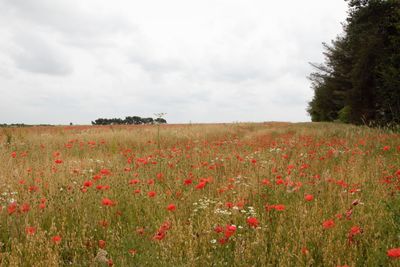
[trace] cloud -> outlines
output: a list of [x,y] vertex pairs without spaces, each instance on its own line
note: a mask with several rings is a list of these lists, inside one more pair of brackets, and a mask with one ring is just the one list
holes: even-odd
[[12,53],[12,57],[17,67],[23,70],[34,73],[54,75],[67,75],[72,73],[73,68],[63,53],[57,49],[56,45],[52,44],[44,39],[39,36],[41,35],[34,35],[27,33],[23,34],[19,33],[15,35],[14,41],[16,48]]
[[0,101],[0,122],[53,123],[87,123],[99,117],[122,117],[130,115],[151,116],[158,112],[168,112],[167,121],[172,122],[213,122],[278,120],[293,121],[309,121],[305,109],[313,94],[306,76],[312,71],[308,62],[322,62],[322,41],[328,41],[341,31],[340,23],[345,17],[346,3],[341,1],[282,1],[206,0],[202,1],[186,0],[150,0],[146,1],[118,0],[111,2],[107,0],[0,0],[0,80],[2,97]]

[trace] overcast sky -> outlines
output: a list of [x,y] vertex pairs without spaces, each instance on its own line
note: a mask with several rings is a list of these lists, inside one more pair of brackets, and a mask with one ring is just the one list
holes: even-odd
[[313,94],[307,76],[312,70],[308,62],[323,62],[321,42],[328,42],[342,32],[341,22],[345,20],[347,7],[343,0],[291,0],[287,1],[253,0],[94,0],[0,0],[0,123],[14,123],[89,124],[91,120],[101,117],[122,117],[136,115],[144,117],[154,117],[154,113],[165,112],[168,123],[255,121],[310,121],[305,109]]

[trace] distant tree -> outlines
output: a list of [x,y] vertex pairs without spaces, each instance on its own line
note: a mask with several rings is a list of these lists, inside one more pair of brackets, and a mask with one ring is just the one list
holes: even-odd
[[145,124],[154,124],[154,119],[150,117],[148,118],[142,118],[142,122]]
[[163,118],[157,118],[153,121],[158,124],[164,124],[168,122]]
[[166,123],[166,119],[159,118],[155,120],[152,118],[142,118],[138,116],[128,116],[124,118],[126,119],[115,118],[109,119],[103,118],[99,118],[94,121],[91,121],[92,125],[132,125],[148,124],[161,123]]

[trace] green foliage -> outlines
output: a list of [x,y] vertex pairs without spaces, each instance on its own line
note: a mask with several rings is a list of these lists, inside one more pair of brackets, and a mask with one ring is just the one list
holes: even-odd
[[344,34],[333,41],[331,45],[324,44],[326,62],[320,65],[312,64],[317,70],[309,76],[315,93],[313,100],[309,104],[308,111],[313,121],[333,121],[338,120],[355,124],[384,125],[400,123],[400,0],[350,0],[349,5],[349,15],[344,26]]
[[92,125],[130,125],[135,124],[133,125],[148,124],[152,124],[156,123],[160,124],[167,123],[167,121],[166,120],[162,118],[158,118],[154,119],[150,117],[148,118],[142,118],[138,116],[127,116],[129,117],[125,117],[125,119],[115,118],[110,119],[102,118],[97,119],[94,121],[92,121]]
[[348,105],[344,107],[339,111],[338,116],[339,121],[343,122],[344,123],[348,123],[350,119],[351,110],[350,105],[349,107]]

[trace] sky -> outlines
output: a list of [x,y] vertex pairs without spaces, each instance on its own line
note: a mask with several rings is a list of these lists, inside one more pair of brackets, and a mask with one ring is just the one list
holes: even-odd
[[313,71],[309,63],[323,63],[323,42],[329,42],[342,32],[341,23],[345,21],[347,9],[346,2],[342,0],[294,0],[282,1],[260,0],[112,0],[0,0],[0,123],[55,124],[88,124],[98,118],[123,118],[127,116],[155,117],[155,113],[167,113],[165,119],[170,123],[190,123],[288,121],[292,122],[311,121],[305,109],[314,94],[307,76]]

